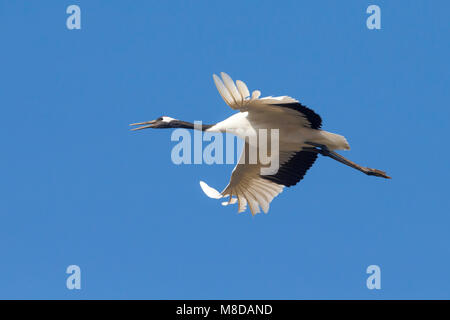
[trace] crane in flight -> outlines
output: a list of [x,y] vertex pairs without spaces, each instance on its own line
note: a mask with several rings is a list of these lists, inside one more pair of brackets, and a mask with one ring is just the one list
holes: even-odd
[[[333,159],[368,175],[390,179],[383,171],[361,166],[345,158],[332,150],[350,150],[349,144],[344,136],[321,130],[322,120],[319,115],[296,100],[288,96],[271,97],[271,96],[260,98],[260,90],[253,91],[251,95],[245,83],[239,80],[234,82],[228,74],[221,72],[221,78],[214,74],[213,79],[220,94],[227,105],[238,112],[226,119],[213,125],[199,125],[165,116],[159,118],[155,120],[130,124],[136,127],[131,130],[139,130],[149,128],[179,128],[194,129],[208,132],[231,133],[243,139],[245,143],[240,159],[233,171],[229,183],[221,193],[200,180],[200,187],[208,197],[218,199],[229,197],[228,201],[222,202],[223,205],[238,203],[238,212],[245,212],[248,203],[252,215],[259,213],[261,208],[267,214],[271,202],[284,188],[294,186],[301,180],[320,154]],[[271,174],[261,174],[261,168],[265,166],[259,159],[254,163],[246,163],[250,151],[258,148],[248,136],[256,136],[261,129],[270,130],[275,129],[279,130],[278,152],[279,162],[278,172]]]

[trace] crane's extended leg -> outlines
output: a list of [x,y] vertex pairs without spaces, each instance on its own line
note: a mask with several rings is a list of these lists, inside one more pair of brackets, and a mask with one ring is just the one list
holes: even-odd
[[304,142],[314,147],[308,148],[304,148],[305,151],[309,151],[318,153],[331,158],[344,164],[360,171],[368,175],[380,177],[388,179],[392,179],[385,172],[380,170],[361,166],[347,159],[341,155],[329,149],[327,146],[320,144],[312,142]]

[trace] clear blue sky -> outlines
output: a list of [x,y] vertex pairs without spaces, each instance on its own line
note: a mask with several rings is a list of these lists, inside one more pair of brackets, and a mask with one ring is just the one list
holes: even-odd
[[[449,69],[449,1],[158,1],[0,1],[0,5],[1,62],[0,81],[1,131],[0,184],[0,298],[38,298],[79,299],[110,298],[165,299],[176,298],[335,299],[450,298],[450,205],[448,183],[450,178],[448,142],[450,118]],[[223,207],[203,194],[198,183],[201,179],[220,189],[227,184],[233,165],[174,165],[171,161],[170,131],[129,132],[128,123],[153,119],[165,115],[189,121],[217,122],[232,114],[218,94],[210,75],[223,71],[246,82],[251,90],[260,89],[264,95],[291,95],[323,116],[324,129],[346,135],[353,150],[344,154],[360,164],[385,170],[394,177],[391,181],[369,177],[327,158],[320,158],[299,185],[286,190],[273,201],[268,215],[237,214],[236,206]],[[82,290],[66,289],[66,268],[73,263],[82,269]],[[381,30],[366,29],[366,7],[372,3],[381,6]],[[381,266],[381,291],[366,289],[366,267],[373,264]],[[66,8],[73,3],[81,6],[81,30],[66,29]]]

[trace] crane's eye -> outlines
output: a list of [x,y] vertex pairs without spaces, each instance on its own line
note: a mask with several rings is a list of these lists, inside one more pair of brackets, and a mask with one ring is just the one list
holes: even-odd
[[162,121],[163,119],[163,117],[160,117],[156,120],[158,121]]

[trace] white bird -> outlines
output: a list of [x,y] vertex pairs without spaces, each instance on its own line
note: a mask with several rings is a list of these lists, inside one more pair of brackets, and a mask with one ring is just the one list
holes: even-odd
[[[383,171],[359,166],[331,150],[349,150],[350,148],[346,138],[340,135],[321,130],[322,120],[320,116],[294,99],[288,96],[271,97],[271,96],[260,98],[260,91],[256,90],[250,93],[245,83],[239,80],[234,83],[230,76],[222,72],[221,79],[214,74],[213,79],[220,94],[228,106],[239,112],[224,120],[213,125],[206,125],[196,126],[192,123],[164,116],[152,121],[130,124],[141,126],[131,130],[139,130],[147,128],[179,128],[196,129],[208,132],[231,133],[245,140],[245,146],[238,163],[232,173],[229,183],[221,193],[200,180],[200,186],[207,196],[217,199],[229,197],[229,201],[221,203],[225,205],[238,203],[238,212],[245,211],[248,203],[252,215],[259,213],[261,208],[267,214],[271,202],[285,187],[289,187],[298,183],[315,161],[319,153],[334,159],[367,174],[390,179]],[[257,136],[260,129],[279,129],[279,168],[276,173],[267,175],[261,174],[262,162],[259,158],[256,163],[246,163],[249,156],[249,152],[257,150],[259,145],[254,143],[249,137]]]

